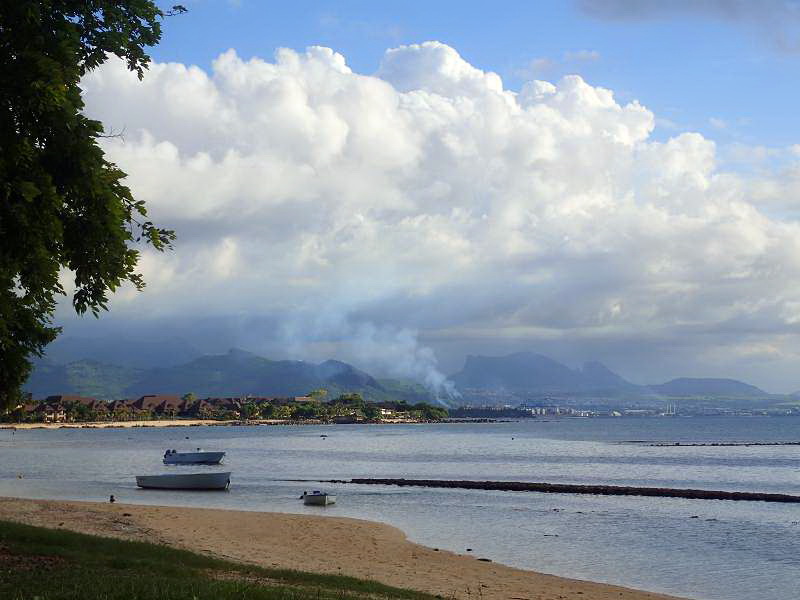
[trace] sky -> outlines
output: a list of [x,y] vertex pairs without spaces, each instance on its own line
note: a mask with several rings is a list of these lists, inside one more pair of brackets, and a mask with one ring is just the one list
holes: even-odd
[[796,108],[800,103],[800,2],[582,0],[559,2],[300,2],[289,4],[200,0],[184,3],[190,12],[167,20],[149,71],[141,82],[114,59],[83,79],[87,113],[122,136],[103,140],[104,150],[125,171],[134,194],[147,202],[153,220],[178,232],[175,250],[164,255],[144,250],[140,266],[148,285],[145,291],[120,290],[102,319],[73,317],[66,302],[57,313],[67,336],[180,336],[208,353],[238,346],[275,358],[340,358],[379,374],[411,377],[440,388],[468,354],[500,354],[522,350],[542,352],[573,366],[597,359],[635,383],[655,383],[679,376],[735,377],[777,393],[800,390],[800,134]]

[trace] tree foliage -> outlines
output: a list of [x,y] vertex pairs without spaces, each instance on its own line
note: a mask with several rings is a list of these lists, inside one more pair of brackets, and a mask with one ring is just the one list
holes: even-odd
[[149,245],[158,250],[169,248],[175,233],[159,228],[148,220],[144,202],[135,199],[124,183],[125,173],[106,159],[97,139],[105,135],[102,124],[83,115],[84,104],[79,83],[82,76],[116,54],[141,78],[150,60],[144,49],[157,43],[161,35],[160,21],[165,15],[186,10],[178,5],[166,14],[150,0],[17,0],[0,2],[0,408],[13,403],[31,368],[31,357],[41,355],[45,346],[55,338],[60,330],[52,324],[58,296],[66,294],[62,281],[74,279],[73,306],[78,313],[92,312],[95,316],[107,308],[108,296],[127,281],[140,290],[145,284],[136,267],[142,245]]

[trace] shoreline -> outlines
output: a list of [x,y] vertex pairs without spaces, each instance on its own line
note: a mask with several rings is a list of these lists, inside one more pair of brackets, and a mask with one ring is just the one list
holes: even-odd
[[222,420],[208,419],[155,419],[153,420],[73,422],[0,423],[0,430],[21,430],[92,429],[156,428],[161,427],[236,426],[242,427],[249,426],[314,425],[398,425],[449,424],[505,423],[511,421],[488,419],[445,419],[437,421],[429,421],[394,419],[388,419],[377,421],[368,421],[353,423],[334,423],[312,419],[303,420],[281,419]]
[[295,424],[287,420],[253,420],[249,421],[233,420],[191,419],[156,419],[154,420],[110,421],[78,422],[61,422],[49,423],[45,422],[25,423],[0,423],[0,429],[14,430],[59,429],[92,429],[125,428],[170,427],[223,426],[268,425]]
[[121,539],[155,542],[247,564],[317,573],[346,575],[438,595],[445,598],[498,600],[538,598],[544,600],[680,600],[676,597],[607,584],[572,579],[514,568],[473,556],[427,547],[409,541],[401,530],[382,523],[350,518],[247,511],[71,501],[61,501],[0,497],[0,519]]

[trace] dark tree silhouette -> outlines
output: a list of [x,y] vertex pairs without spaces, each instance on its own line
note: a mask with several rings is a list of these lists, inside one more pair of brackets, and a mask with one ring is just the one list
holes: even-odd
[[31,371],[31,362],[60,331],[52,322],[58,296],[66,294],[61,281],[68,277],[74,280],[73,306],[78,313],[92,312],[96,316],[107,307],[108,296],[126,281],[141,289],[145,284],[136,267],[142,244],[161,250],[170,247],[175,234],[148,221],[144,202],[135,199],[123,182],[126,174],[106,159],[96,140],[104,134],[102,124],[83,115],[84,104],[79,83],[82,76],[116,54],[141,78],[150,60],[144,49],[159,42],[161,18],[186,11],[181,5],[165,12],[148,0],[14,0],[0,2],[0,408],[17,405],[20,387]]

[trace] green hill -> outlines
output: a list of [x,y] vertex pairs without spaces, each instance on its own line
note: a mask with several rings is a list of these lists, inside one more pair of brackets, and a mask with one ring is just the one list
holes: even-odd
[[80,360],[61,365],[46,361],[37,363],[31,376],[24,386],[24,390],[31,393],[36,398],[57,394],[68,394],[110,399],[124,398],[127,389],[143,376],[142,370],[101,363],[93,360]]
[[199,397],[238,397],[246,395],[267,396],[301,396],[320,388],[327,389],[329,398],[347,392],[358,392],[365,398],[373,401],[400,400],[415,402],[430,400],[430,396],[423,386],[400,380],[388,380],[380,382],[367,373],[343,362],[331,360],[318,364],[301,361],[275,361],[233,348],[227,354],[203,356],[181,365],[161,368],[137,369],[86,360],[75,361],[64,365],[44,361],[37,364],[24,389],[38,398],[55,394],[74,394],[107,399],[131,398],[147,394],[182,394],[193,392]]

